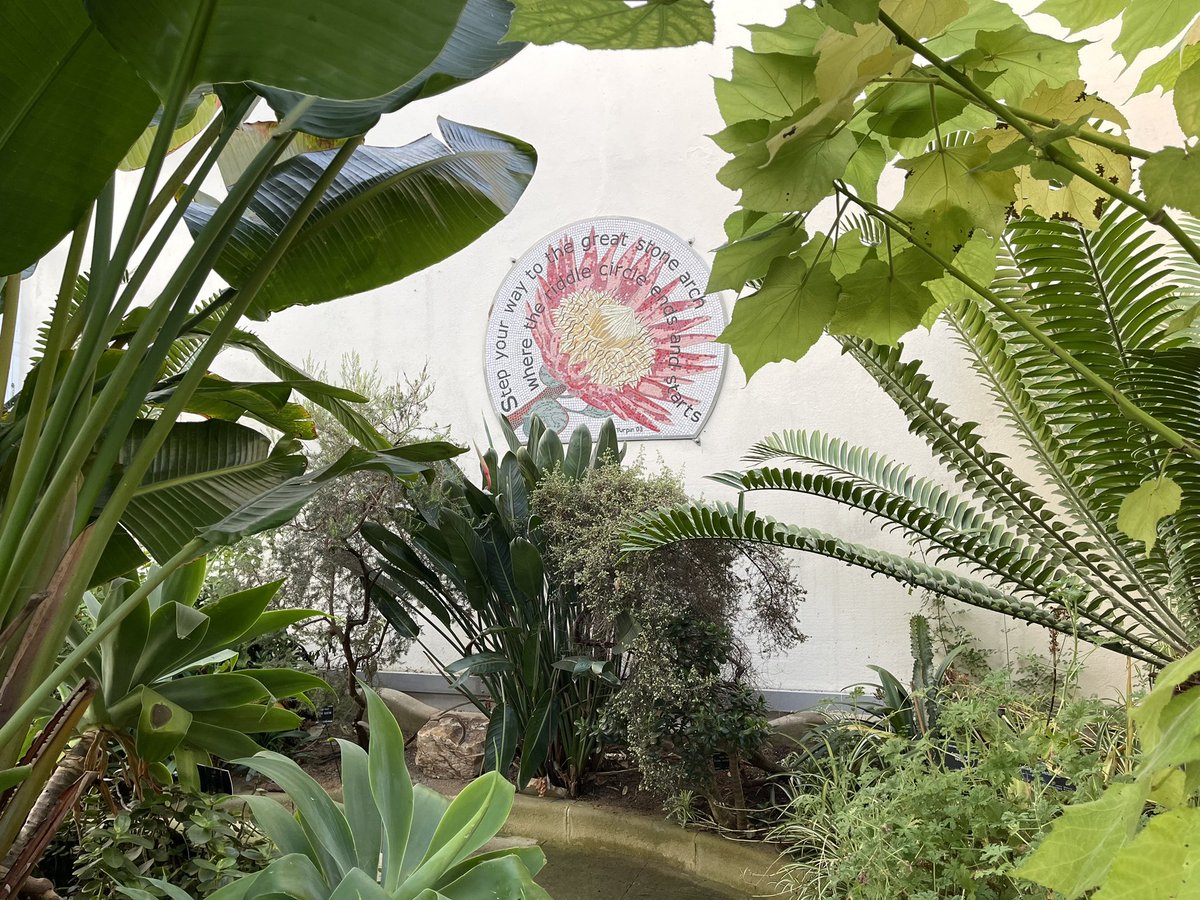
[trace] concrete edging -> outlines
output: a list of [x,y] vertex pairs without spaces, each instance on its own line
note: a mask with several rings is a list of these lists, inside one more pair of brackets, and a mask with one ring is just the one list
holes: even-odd
[[549,844],[595,847],[661,863],[722,887],[751,895],[768,892],[771,885],[770,872],[777,861],[777,855],[763,846],[726,840],[711,834],[689,831],[669,822],[638,815],[622,815],[597,808],[581,801],[549,800],[518,794],[502,834],[531,838]]

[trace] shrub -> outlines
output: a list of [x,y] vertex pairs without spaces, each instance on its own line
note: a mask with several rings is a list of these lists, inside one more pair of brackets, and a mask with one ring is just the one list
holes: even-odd
[[[358,688],[356,675],[372,679],[381,666],[399,660],[411,644],[376,614],[365,558],[373,554],[360,533],[363,523],[407,507],[400,481],[385,472],[363,471],[343,478],[337,490],[321,492],[292,522],[222,553],[218,570],[225,581],[239,587],[268,578],[285,580],[275,605],[284,608],[318,608],[329,615],[294,633],[298,641],[292,644],[275,639],[247,647],[249,657],[277,658],[281,655],[297,657],[303,669],[323,674],[338,689],[328,697],[339,723],[360,723],[365,717],[365,700]],[[357,411],[392,444],[403,444],[431,431],[422,425],[432,387],[424,371],[410,380],[387,385],[376,368],[365,368],[353,353],[342,359],[338,385],[368,399]],[[313,414],[319,445],[306,454],[311,468],[320,468],[337,459],[355,443],[352,437],[332,413],[317,409]],[[325,371],[308,361],[321,378]]]
[[269,860],[269,843],[239,806],[231,803],[229,797],[202,795],[175,788],[123,802],[115,801],[111,790],[89,795],[77,824],[78,856],[75,868],[76,896],[91,898],[125,898],[121,888],[141,889],[156,897],[165,896],[150,879],[164,879],[194,897],[203,898],[242,876],[262,869]]
[[[643,774],[642,787],[665,799],[687,789],[706,799],[717,821],[745,826],[739,762],[762,747],[768,734],[765,704],[751,686],[750,654],[735,634],[744,617],[767,652],[796,644],[805,639],[795,623],[803,593],[780,550],[747,543],[675,544],[655,554],[623,555],[620,544],[625,530],[637,516],[687,498],[679,477],[668,471],[649,472],[641,461],[633,465],[599,467],[574,480],[555,468],[542,478],[532,495],[531,506],[542,519],[548,567],[558,579],[574,585],[599,630],[625,616],[637,623],[621,690],[606,704],[602,723],[609,735],[625,741]],[[729,756],[734,817],[722,816],[713,766],[716,753]]]
[[794,757],[793,798],[772,838],[787,846],[787,861],[781,871],[781,886],[794,896],[809,898],[918,898],[971,897],[989,900],[1046,895],[1011,874],[1065,804],[1093,798],[1122,762],[1123,712],[1090,700],[1071,701],[1053,719],[1026,707],[1008,675],[996,673],[977,685],[964,687],[940,708],[939,731],[913,740],[864,728],[855,720],[845,720],[814,747]]

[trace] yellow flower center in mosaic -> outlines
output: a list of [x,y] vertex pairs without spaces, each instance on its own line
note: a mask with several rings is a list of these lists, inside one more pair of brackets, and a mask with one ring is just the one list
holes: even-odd
[[636,384],[652,370],[655,354],[653,339],[632,308],[618,301],[609,294],[590,288],[582,288],[567,296],[553,315],[559,335],[560,349],[575,361],[584,361],[586,374],[596,383],[613,388]]

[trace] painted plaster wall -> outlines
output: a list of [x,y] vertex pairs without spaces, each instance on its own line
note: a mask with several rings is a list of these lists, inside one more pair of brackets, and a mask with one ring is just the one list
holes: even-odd
[[[492,416],[483,383],[483,343],[489,305],[510,264],[544,234],[566,223],[595,215],[626,215],[650,220],[688,239],[707,257],[723,240],[722,224],[736,198],[714,180],[724,156],[705,136],[721,127],[709,80],[729,72],[729,46],[747,41],[741,22],[778,22],[789,0],[717,0],[718,32],[714,45],[652,52],[589,52],[572,47],[530,48],[484,79],[386,118],[368,137],[376,145],[400,145],[436,129],[437,115],[515,135],[533,144],[541,154],[536,177],[512,215],[465,251],[396,285],[313,308],[285,311],[255,329],[291,359],[315,358],[336,372],[341,355],[355,351],[390,378],[427,367],[436,385],[431,404],[432,418],[460,440],[484,445],[483,421]],[[731,359],[720,398],[699,441],[635,444],[630,451],[683,472],[690,491],[716,499],[729,494],[703,476],[735,465],[749,444],[776,429],[795,427],[825,430],[909,461],[917,474],[941,477],[924,444],[908,434],[903,418],[871,380],[832,343],[823,342],[801,362],[768,366],[748,386],[735,360]],[[761,661],[763,687],[834,691],[871,677],[869,663],[904,672],[910,667],[907,622],[921,599],[884,580],[821,558],[803,555],[794,562],[809,593],[800,620],[810,640],[786,655]],[[912,352],[928,360],[940,394],[964,418],[981,420],[994,448],[1018,450],[993,415],[949,338],[939,329],[909,341]],[[821,501],[789,498],[786,502],[759,502],[764,511],[869,544],[906,552],[906,544],[861,517]],[[999,659],[1021,647],[1045,647],[1045,634],[986,614],[963,612],[963,619],[998,650]],[[1135,143],[1153,147],[1174,139],[1161,97],[1151,97],[1131,104]],[[1108,98],[1124,100],[1132,80],[1105,88],[1116,70],[1103,43],[1085,51],[1085,74]],[[1093,686],[1105,694],[1124,682],[1124,664],[1100,651],[1092,658]],[[247,357],[226,354],[217,368],[228,377],[254,377],[263,374]],[[33,276],[33,294],[46,301],[57,287],[53,260]],[[39,315],[30,315],[22,329],[27,348]],[[122,175],[119,195],[128,200],[135,181]],[[408,661],[414,670],[428,670],[429,664],[415,652]],[[189,241],[180,234],[171,252],[182,255]]]

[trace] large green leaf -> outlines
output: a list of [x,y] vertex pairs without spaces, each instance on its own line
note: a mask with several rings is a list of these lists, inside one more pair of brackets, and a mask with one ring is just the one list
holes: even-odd
[[384,884],[389,890],[395,890],[401,882],[413,820],[413,786],[406,766],[403,734],[394,716],[380,697],[363,684],[368,707],[368,717],[372,736],[367,764],[370,795],[377,809],[382,831],[382,868]]
[[380,811],[372,794],[369,776],[369,756],[363,748],[349,741],[339,739],[343,801],[343,806],[354,840],[359,869],[375,874],[379,872],[383,830]]
[[[319,99],[303,113],[296,126],[305,133],[328,138],[337,138],[366,132],[378,122],[382,114],[393,112],[416,100],[435,95],[467,81],[480,77],[506,61],[522,49],[523,43],[501,42],[509,26],[512,10],[511,0],[467,0],[453,32],[437,57],[417,75],[401,86],[381,96],[355,101],[336,101]],[[304,95],[256,85],[254,89],[265,97],[277,113],[282,116],[290,112]]]
[[[163,97],[169,92],[175,72],[183,63],[193,63],[183,74],[189,87],[202,83],[256,82],[321,97],[351,99],[379,96],[413,79],[438,56],[451,34],[467,0],[291,0],[285,3],[264,3],[259,0],[86,0],[87,11],[102,34]],[[186,59],[185,48],[195,29],[199,29],[195,61]],[[267,34],[278,35],[278,40],[263,40]]]
[[758,291],[741,298],[735,305],[730,323],[719,337],[719,341],[730,344],[748,378],[764,365],[786,359],[797,359],[804,355],[821,336],[838,306],[840,286],[826,261],[812,267],[800,257],[783,257],[773,262]]
[[191,712],[148,688],[142,688],[142,707],[136,730],[136,747],[138,755],[144,762],[151,763],[166,759],[185,736],[192,722]]
[[[120,521],[160,562],[170,558],[203,528],[216,522],[237,508],[302,472],[306,464],[295,443],[283,442],[272,449],[268,438],[242,425],[217,420],[175,424]],[[144,420],[134,426],[119,459],[123,465],[132,456],[153,423]]]
[[652,0],[635,7],[613,0],[576,0],[566,3],[561,0],[514,0],[517,7],[508,36],[510,40],[544,44],[565,41],[593,49],[631,49],[689,45],[713,40],[715,27],[712,6],[709,0]]
[[251,757],[232,761],[259,772],[276,782],[288,795],[300,817],[304,830],[319,853],[328,857],[333,869],[325,872],[327,877],[336,875],[338,880],[355,867],[356,858],[353,836],[346,818],[342,811],[329,797],[325,790],[293,761],[277,753],[263,750]]
[[399,477],[411,477],[428,470],[432,463],[463,453],[464,449],[447,443],[434,441],[373,452],[354,447],[324,469],[294,477],[258,493],[220,520],[202,529],[199,535],[213,546],[227,545],[243,538],[285,523],[295,516],[314,494],[342,475],[363,471],[380,471]]
[[77,0],[6,0],[0,7],[0,211],[0,274],[20,272],[52,248],[75,225],[154,114],[159,101],[148,86],[94,29]]
[[[445,145],[431,136],[399,148],[357,148],[255,298],[248,315],[259,319],[294,305],[317,303],[386,285],[442,260],[471,243],[512,210],[532,176],[537,156],[531,147],[507,136],[440,120]],[[217,271],[234,287],[240,286],[257,265],[334,156],[333,150],[299,156],[277,167],[252,200],[216,264]],[[194,235],[216,213],[216,201],[202,198],[190,206],[185,217]]]

